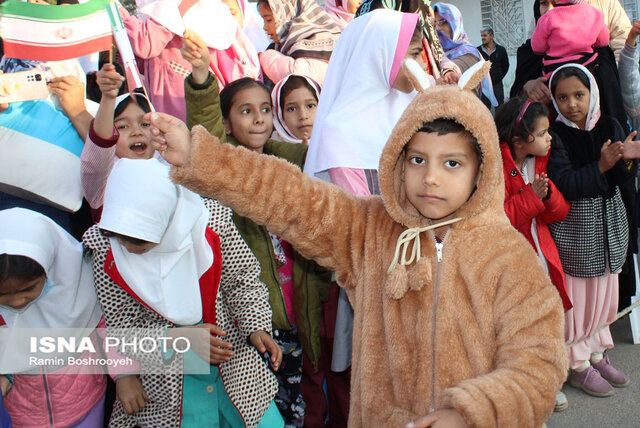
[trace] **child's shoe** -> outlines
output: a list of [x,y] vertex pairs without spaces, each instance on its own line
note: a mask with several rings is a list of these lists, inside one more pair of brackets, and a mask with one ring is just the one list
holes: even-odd
[[611,385],[618,388],[625,387],[629,385],[630,381],[629,377],[623,373],[612,366],[609,360],[608,356],[607,356],[597,363],[593,363],[592,366],[594,368],[600,373],[601,377],[605,379]]
[[566,396],[562,391],[558,391],[556,394],[554,412],[558,412],[566,410],[568,407],[568,400]]
[[570,385],[583,391],[590,395],[598,397],[607,397],[616,394],[612,387],[601,375],[599,371],[592,366],[590,366],[582,372],[578,372],[572,369],[569,379]]

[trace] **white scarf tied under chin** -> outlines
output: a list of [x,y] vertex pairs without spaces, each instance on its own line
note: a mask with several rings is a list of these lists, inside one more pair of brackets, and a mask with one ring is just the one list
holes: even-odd
[[100,227],[112,232],[155,243],[155,247],[143,254],[132,254],[114,238],[110,239],[115,264],[122,277],[135,294],[160,315],[177,325],[194,325],[202,319],[202,305],[199,284],[199,279],[213,264],[213,252],[205,237],[209,213],[199,196],[185,188],[172,183],[169,178],[169,168],[154,159],[146,160],[121,159],[115,166],[108,180]]

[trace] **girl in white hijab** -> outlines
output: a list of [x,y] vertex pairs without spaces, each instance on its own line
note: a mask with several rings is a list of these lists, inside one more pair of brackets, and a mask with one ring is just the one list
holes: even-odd
[[[83,258],[82,245],[68,233],[49,218],[39,213],[20,208],[14,208],[0,211],[0,329],[0,373],[12,373],[13,376],[0,376],[0,382],[3,386],[4,403],[16,426],[47,426],[53,419],[58,426],[102,426],[106,380],[103,374],[89,375],[79,375],[73,374],[55,375],[54,368],[33,364],[29,359],[30,351],[20,352],[20,344],[12,341],[11,331],[19,331],[22,338],[31,329],[74,329],[90,334],[98,325],[103,315],[93,285],[93,277],[90,263]],[[4,390],[8,384],[7,380],[12,377],[14,385],[8,392]]]
[[[168,167],[156,159],[144,160],[122,159],[116,163],[107,183],[101,222],[85,232],[84,243],[92,252],[98,297],[103,305],[107,327],[127,329],[138,327],[156,330],[168,336],[183,335],[184,329],[167,330],[179,326],[196,326],[209,332],[209,347],[197,354],[220,370],[210,368],[207,374],[183,374],[189,358],[178,357],[165,362],[161,356],[131,355],[141,363],[141,375],[120,376],[116,381],[117,399],[111,421],[111,425],[139,425],[197,427],[210,425],[214,421],[232,426],[282,426],[282,421],[273,400],[276,390],[275,378],[258,354],[269,350],[272,364],[277,368],[280,361],[279,348],[267,332],[271,332],[271,314],[266,286],[258,280],[259,265],[233,224],[230,210],[210,200],[204,200],[194,193],[171,182]],[[162,382],[149,372],[149,368],[163,371]],[[201,395],[204,390],[217,393],[213,396]]]

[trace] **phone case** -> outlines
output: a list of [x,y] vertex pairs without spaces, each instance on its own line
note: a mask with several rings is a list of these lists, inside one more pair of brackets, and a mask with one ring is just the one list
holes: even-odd
[[36,100],[46,98],[49,94],[44,75],[41,71],[35,70],[26,71],[4,74],[0,74],[0,103],[8,103],[20,101]]

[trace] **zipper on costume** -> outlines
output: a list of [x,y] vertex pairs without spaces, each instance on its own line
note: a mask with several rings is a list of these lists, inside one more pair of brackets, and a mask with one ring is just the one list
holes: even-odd
[[[290,330],[293,326],[288,317],[286,309],[286,303],[282,289],[281,285],[277,266],[275,262],[275,250],[272,242],[271,237],[268,231],[265,227],[260,227],[260,229],[263,233],[268,244],[270,252],[270,260],[271,270],[273,274],[273,277],[278,285],[279,294],[282,302],[285,314],[285,318],[287,322]],[[293,282],[293,276],[292,279]]]
[[436,320],[438,297],[438,289],[440,265],[442,261],[443,245],[448,236],[451,229],[450,226],[440,242],[436,241],[435,234],[431,234],[435,242],[436,256],[436,268],[434,278],[433,293],[432,326],[432,339],[431,343],[432,347],[432,360],[431,393],[430,412],[434,412],[435,408],[436,358]]
[[46,372],[45,368],[43,368],[43,372],[42,374],[46,400],[49,419],[49,426],[52,428],[54,427],[53,418],[52,408],[50,400],[49,393],[48,385],[46,377]]

